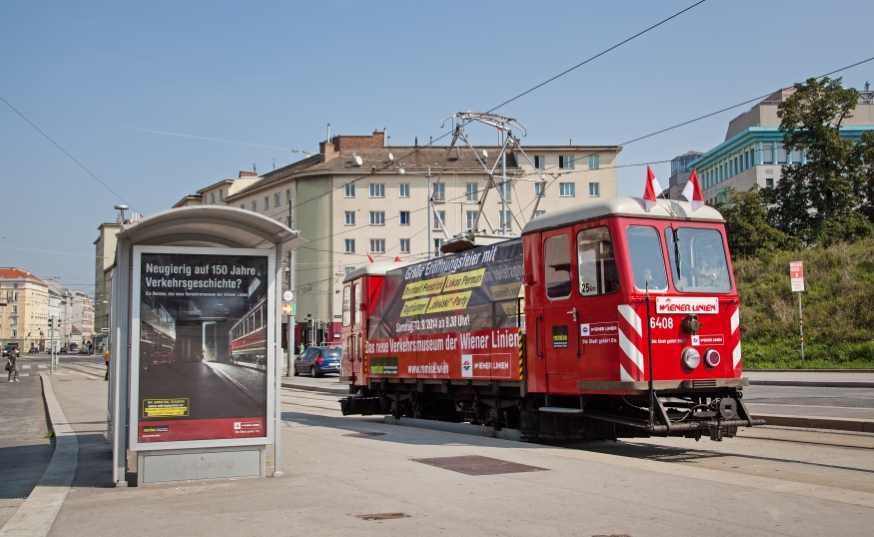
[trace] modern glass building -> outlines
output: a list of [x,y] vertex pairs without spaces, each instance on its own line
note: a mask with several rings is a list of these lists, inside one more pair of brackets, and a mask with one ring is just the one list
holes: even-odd
[[[777,106],[794,92],[794,87],[780,90],[730,122],[724,142],[698,158],[694,163],[707,201],[712,204],[722,201],[725,191],[730,188],[737,190],[751,190],[756,184],[761,188],[774,186],[780,177],[782,165],[805,164],[805,155],[799,151],[787,152],[783,145],[783,133],[779,131],[780,120],[777,114]],[[874,106],[871,102],[871,91],[860,92],[859,103],[852,116],[842,123],[841,132],[842,136],[858,141],[865,131],[874,130]]]

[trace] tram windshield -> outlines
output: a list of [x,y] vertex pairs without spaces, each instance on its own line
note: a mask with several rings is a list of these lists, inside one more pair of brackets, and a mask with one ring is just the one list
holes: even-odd
[[661,242],[657,231],[654,227],[646,226],[629,226],[626,230],[626,237],[635,286],[638,290],[663,291],[667,290],[667,279]]
[[710,229],[683,227],[674,228],[669,227],[664,230],[674,284],[677,291],[692,293],[726,293],[732,290],[722,233],[715,229]]

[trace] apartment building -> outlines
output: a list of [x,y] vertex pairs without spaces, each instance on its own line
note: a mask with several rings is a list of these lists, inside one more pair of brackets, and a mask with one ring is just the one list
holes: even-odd
[[47,283],[26,270],[12,267],[0,268],[0,305],[0,320],[0,344],[5,345],[11,343],[17,344],[21,352],[25,352],[32,347],[44,348],[48,331],[49,293]]
[[[426,258],[430,249],[436,256],[443,241],[473,227],[481,205],[484,213],[475,228],[490,233],[517,234],[532,217],[594,198],[616,196],[616,159],[621,146],[523,146],[530,163],[518,149],[506,154],[507,183],[502,182],[499,147],[476,147],[476,154],[467,147],[425,146],[387,146],[384,131],[363,136],[339,135],[321,143],[319,153],[255,178],[242,171],[237,179],[223,180],[182,199],[174,207],[196,204],[224,204],[269,216],[299,231],[309,243],[295,252],[295,285],[298,320],[309,313],[316,319],[339,324],[341,307],[340,285],[346,272],[369,261],[368,255],[377,260],[419,261]],[[482,166],[496,169],[495,182],[504,195],[505,204],[494,187],[484,196],[489,179]],[[432,195],[435,207],[428,225],[428,196]]]

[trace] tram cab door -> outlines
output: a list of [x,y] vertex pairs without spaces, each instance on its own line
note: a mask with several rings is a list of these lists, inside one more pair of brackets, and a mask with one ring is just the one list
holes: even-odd
[[580,355],[582,350],[578,330],[580,313],[575,306],[573,298],[574,280],[573,275],[575,271],[572,252],[573,242],[567,229],[544,233],[543,248],[543,281],[545,285],[545,298],[543,302],[542,319],[540,328],[546,369],[547,387],[550,393],[578,393],[577,387]]

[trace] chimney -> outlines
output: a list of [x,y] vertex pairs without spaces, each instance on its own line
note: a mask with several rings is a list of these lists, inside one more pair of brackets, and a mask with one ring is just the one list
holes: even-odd
[[332,158],[335,152],[335,148],[333,144],[330,140],[319,143],[320,162],[323,163]]
[[238,178],[249,177],[257,177],[257,173],[256,172],[244,171],[240,171],[238,177]]

